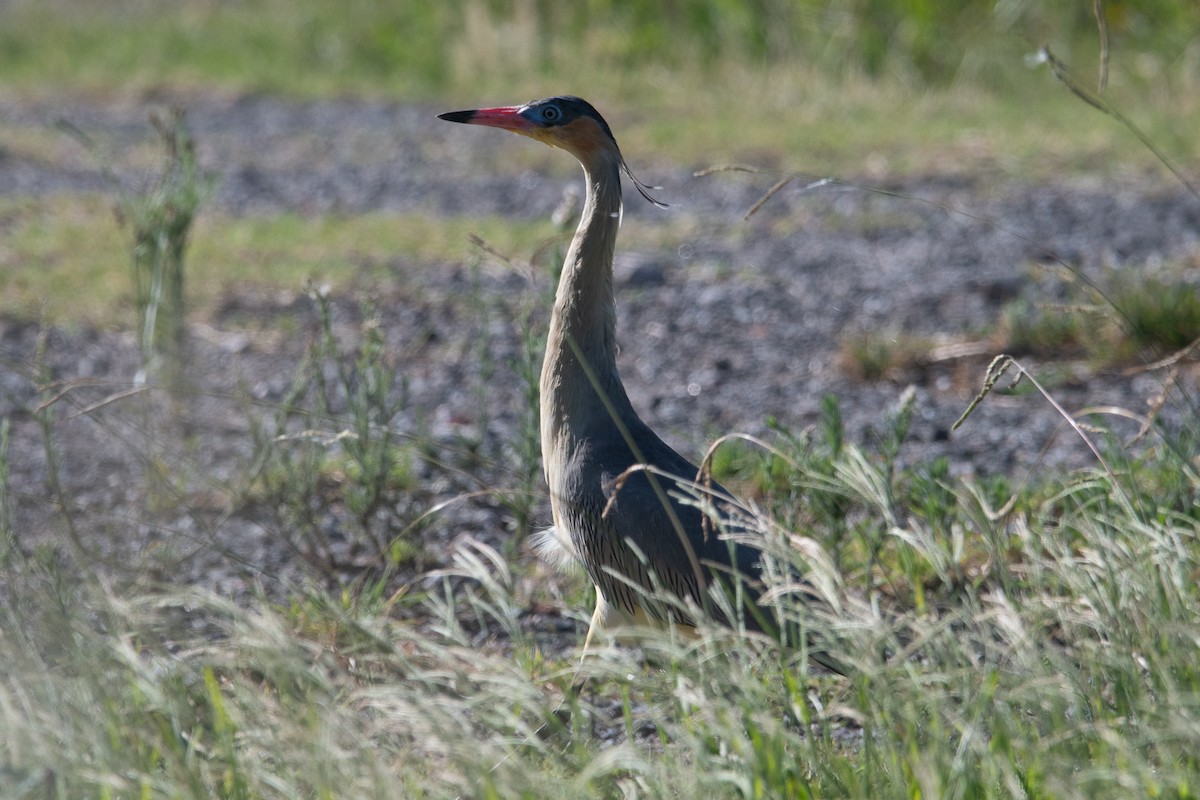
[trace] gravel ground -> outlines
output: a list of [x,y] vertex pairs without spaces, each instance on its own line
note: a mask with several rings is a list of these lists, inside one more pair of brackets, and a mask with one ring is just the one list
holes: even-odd
[[[902,458],[908,462],[945,456],[959,476],[1058,470],[1090,464],[1088,453],[1047,401],[1034,395],[992,396],[957,433],[949,428],[973,396],[995,348],[982,343],[972,358],[949,358],[869,383],[853,377],[839,351],[846,337],[869,331],[922,336],[941,343],[974,343],[1015,296],[1062,300],[1062,281],[1031,282],[1029,270],[1051,251],[1086,274],[1200,266],[1200,204],[1166,180],[1084,178],[1036,186],[961,174],[907,178],[884,188],[926,199],[928,203],[833,186],[804,192],[800,181],[782,191],[748,222],[741,218],[775,178],[732,173],[696,178],[693,165],[659,163],[640,170],[671,206],[664,212],[629,196],[626,214],[650,224],[676,220],[693,235],[656,252],[618,248],[621,367],[634,406],[682,452],[699,455],[708,440],[731,430],[762,434],[771,416],[795,430],[815,423],[823,394],[840,397],[850,436],[870,449],[883,416],[910,384],[915,388],[916,420]],[[56,450],[76,532],[100,569],[137,567],[146,575],[205,584],[233,597],[306,574],[305,562],[261,505],[230,489],[249,469],[254,454],[250,423],[281,401],[317,322],[311,301],[295,291],[233,293],[191,330],[190,394],[167,404],[140,394],[121,398],[139,368],[136,347],[129,333],[59,328],[46,336],[44,362],[68,392],[54,407]],[[168,99],[185,104],[203,164],[221,175],[214,206],[230,214],[407,212],[548,217],[579,181],[562,154],[546,153],[543,169],[514,170],[504,159],[525,143],[499,133],[442,124],[429,108],[344,100],[303,104],[264,96],[230,98],[203,95]],[[511,446],[521,425],[522,384],[508,364],[519,357],[524,319],[545,325],[540,286],[497,262],[472,275],[465,243],[459,262],[415,269],[406,253],[396,253],[388,277],[371,290],[381,329],[409,395],[393,426],[404,433],[428,433],[450,453],[448,466],[420,468],[422,508],[480,487],[463,472],[469,469],[491,486],[513,487],[522,468]],[[68,518],[50,501],[48,463],[33,408],[40,402],[31,378],[40,332],[28,322],[0,319],[0,414],[11,419],[10,483],[22,546],[64,541]],[[106,101],[3,101],[0,130],[45,130],[57,118],[66,118],[114,153],[151,152],[147,112],[165,98]],[[1026,366],[1055,375],[1054,397],[1068,410],[1110,405],[1141,412],[1162,389],[1160,374],[1106,371],[1030,358]],[[84,154],[33,157],[0,142],[0,196],[11,198],[104,190],[104,180]],[[427,553],[414,567],[443,566],[453,542],[467,535],[501,546],[510,536],[509,512],[491,497],[449,504],[423,528]],[[360,298],[334,297],[338,338],[351,343],[362,324]],[[348,524],[346,510],[333,506],[323,524],[335,542]],[[134,157],[118,171],[131,187],[145,179]],[[153,488],[156,465],[174,465],[169,489]],[[1191,371],[1182,380],[1194,395],[1198,376]],[[484,443],[472,453],[462,443],[480,435]]]

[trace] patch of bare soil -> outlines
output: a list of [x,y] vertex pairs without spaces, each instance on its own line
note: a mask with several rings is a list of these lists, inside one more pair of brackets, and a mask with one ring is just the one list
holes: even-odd
[[[994,349],[983,332],[995,328],[1001,308],[1015,297],[1060,301],[1063,282],[1030,283],[1029,270],[1051,251],[1089,276],[1109,269],[1147,271],[1196,260],[1200,249],[1200,204],[1166,181],[1074,179],[1058,184],[991,184],[982,176],[926,176],[887,186],[932,204],[844,188],[785,189],[748,222],[741,217],[775,178],[730,174],[693,178],[694,165],[658,164],[640,169],[672,206],[659,211],[630,194],[626,214],[650,223],[678,218],[694,233],[669,248],[636,252],[619,246],[617,272],[622,372],[635,407],[680,450],[698,457],[709,440],[729,430],[768,435],[768,418],[796,431],[817,422],[822,395],[839,397],[850,438],[872,449],[885,416],[908,385],[915,386],[916,418],[901,458],[906,463],[945,457],[956,476],[1007,474],[1018,482],[1034,470],[1057,471],[1093,463],[1091,455],[1048,402],[1032,393],[992,396],[957,433],[949,429],[977,390]],[[256,435],[277,412],[319,327],[314,303],[297,289],[273,294],[234,291],[192,326],[186,390],[174,395],[133,386],[141,364],[130,333],[61,327],[44,332],[25,320],[0,320],[0,413],[11,422],[10,477],[15,529],[23,548],[56,547],[91,569],[199,584],[236,597],[313,575],[302,542],[256,488]],[[488,489],[517,490],[526,467],[519,444],[528,409],[519,372],[525,325],[545,326],[547,275],[536,282],[487,256],[476,271],[466,242],[459,259],[431,268],[396,252],[389,277],[371,282],[370,297],[396,376],[395,396],[405,398],[390,427],[433,448],[415,463],[411,507],[384,511],[407,520],[447,503],[414,526],[426,546],[410,570],[444,565],[454,542],[469,535],[502,549],[512,540],[512,509]],[[545,171],[505,171],[504,149],[533,146],[502,135],[438,122],[432,109],[354,101],[299,103],[258,96],[231,98],[183,97],[203,165],[221,176],[213,207],[236,214],[406,212],[547,217],[579,178],[548,151]],[[149,146],[148,102],[63,101],[9,102],[0,111],[5,126],[50,129],[54,118],[67,118],[115,154]],[[1094,369],[1085,364],[1029,359],[1023,363],[1048,377],[1054,397],[1069,411],[1108,405],[1142,413],[1163,389],[1159,373]],[[961,359],[949,348],[920,366],[868,383],[851,376],[840,350],[845,338],[869,331],[975,346]],[[13,197],[104,190],[104,179],[85,155],[48,161],[0,145],[0,196]],[[363,563],[353,514],[337,502],[335,473],[314,499],[314,515],[345,580]],[[340,295],[334,297],[334,329],[348,354],[361,336],[363,296]],[[146,177],[134,163],[117,173],[132,187]],[[310,421],[328,434],[345,428],[345,418]],[[1169,402],[1161,419],[1168,426],[1189,411]],[[1188,372],[1178,393],[1194,397],[1198,376]],[[52,414],[52,447],[46,448],[41,420]],[[549,520],[544,497],[535,508],[535,523]],[[51,388],[38,392],[38,375],[44,371]]]

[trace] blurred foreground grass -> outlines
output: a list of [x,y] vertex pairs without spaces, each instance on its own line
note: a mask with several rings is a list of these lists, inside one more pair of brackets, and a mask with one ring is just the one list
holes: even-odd
[[[290,589],[285,604],[262,599],[240,607],[203,591],[77,574],[54,548],[24,549],[8,515],[7,447],[0,449],[0,779],[10,798],[593,797],[829,798],[926,797],[1001,798],[1192,797],[1200,775],[1200,518],[1197,426],[1164,432],[1144,456],[1108,446],[1103,465],[1013,496],[1004,482],[955,482],[936,463],[898,470],[888,447],[869,453],[843,440],[832,405],[822,432],[783,436],[775,454],[743,454],[742,468],[769,474],[769,491],[747,523],[770,555],[776,602],[784,616],[830,643],[852,674],[845,680],[811,673],[802,655],[750,635],[711,629],[696,643],[660,633],[639,650],[612,650],[585,663],[592,687],[581,700],[563,699],[575,662],[545,653],[521,620],[529,601],[504,558],[478,542],[461,540],[441,577],[408,594]],[[901,440],[913,409],[902,406],[882,420],[889,437]],[[816,590],[798,593],[787,575],[802,569]]]

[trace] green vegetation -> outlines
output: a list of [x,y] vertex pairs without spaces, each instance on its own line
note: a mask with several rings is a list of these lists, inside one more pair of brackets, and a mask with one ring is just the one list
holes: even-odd
[[1164,270],[1153,276],[1131,274],[1134,270],[1110,271],[1087,287],[1071,284],[1071,302],[1042,303],[1028,295],[1008,305],[1002,313],[998,333],[998,349],[1016,354],[1033,354],[1054,359],[1085,358],[1097,366],[1109,366],[1168,357],[1200,340],[1200,287],[1188,279],[1186,268]]
[[[548,221],[494,217],[439,217],[431,213],[307,216],[295,213],[235,216],[207,210],[196,221],[188,251],[188,305],[204,316],[229,292],[257,288],[276,288],[295,293],[310,279],[319,279],[340,292],[396,283],[419,288],[422,271],[447,269],[472,249],[471,238],[484,241],[489,248],[523,266],[520,254],[535,253],[537,268],[550,275],[555,247],[543,247],[564,234]],[[0,313],[17,317],[38,314],[50,323],[128,325],[133,305],[129,281],[129,247],[115,218],[113,198],[91,195],[66,195],[32,199],[0,199],[0,226],[6,238],[0,253]],[[692,223],[647,225],[631,219],[622,228],[622,241],[630,247],[652,247],[686,238]],[[83,284],[90,288],[86,295],[73,290]],[[396,262],[397,253],[405,255],[402,269]]]
[[1193,281],[1123,276],[1117,288],[1114,301],[1126,326],[1131,344],[1161,354],[1168,354],[1185,348],[1200,339],[1200,284]]
[[[226,292],[254,287],[277,287],[295,291],[309,278],[318,278],[340,289],[360,288],[371,281],[405,280],[390,269],[396,253],[405,253],[407,268],[442,269],[448,253],[467,251],[469,234],[482,235],[501,252],[526,252],[554,232],[549,223],[523,223],[510,219],[445,219],[423,214],[304,217],[296,214],[232,217],[215,212],[203,215],[197,222],[188,258],[192,266],[188,289],[189,305],[205,313]],[[128,325],[125,315],[132,306],[128,281],[128,249],[114,220],[111,199],[94,196],[65,196],[35,200],[0,200],[0,214],[7,222],[6,248],[0,252],[0,306],[7,315],[22,315],[39,308],[48,320]],[[90,286],[87,296],[70,290],[78,285]]]
[[1035,356],[1052,362],[1078,362],[1095,370],[1185,357],[1200,344],[1200,288],[1189,278],[1185,265],[1168,265],[1149,277],[1133,269],[1111,270],[1085,283],[1073,279],[1067,284],[1065,301],[1051,302],[1038,299],[1053,294],[1053,289],[1037,269],[1032,287],[1002,309],[989,334],[981,334],[979,342],[940,345],[929,338],[896,332],[867,332],[845,336],[841,342],[841,366],[849,374],[861,380],[902,379],[934,364],[943,353],[958,358],[978,358],[999,352]]
[[926,362],[934,344],[926,338],[916,337],[898,332],[889,333],[871,331],[843,338],[841,350],[842,365],[849,373],[863,380],[878,380],[882,378],[901,374]]
[[407,386],[397,379],[396,358],[387,352],[377,318],[367,308],[354,353],[343,354],[335,337],[332,306],[326,291],[310,286],[308,293],[318,312],[320,333],[311,343],[282,402],[264,420],[252,415],[249,421],[255,448],[250,496],[255,496],[264,506],[277,529],[297,552],[333,571],[343,566],[348,550],[333,547],[324,524],[327,506],[343,506],[355,525],[341,534],[352,554],[366,553],[368,561],[384,566],[376,585],[383,587],[397,565],[418,559],[421,554],[416,534],[422,513],[412,466],[418,444],[403,440],[394,430],[394,422],[407,403]]
[[[832,644],[854,673],[845,680],[811,674],[804,659],[751,636],[709,629],[698,643],[659,636],[646,645],[651,667],[628,649],[585,664],[594,695],[563,699],[574,665],[545,657],[517,622],[525,601],[504,558],[477,543],[460,546],[440,588],[424,597],[384,596],[379,583],[357,584],[338,598],[319,592],[295,595],[286,607],[262,600],[244,608],[182,586],[108,591],[97,579],[67,579],[72,569],[51,549],[25,552],[4,513],[1,595],[0,770],[11,797],[590,797],[594,796],[831,797],[1191,797],[1200,767],[1200,670],[1194,635],[1200,624],[1200,478],[1194,467],[1200,436],[1172,437],[1141,455],[1106,452],[1116,471],[1097,468],[1014,497],[1003,482],[956,481],[940,461],[900,471],[893,460],[912,415],[911,400],[890,414],[879,450],[865,451],[846,441],[832,400],[820,430],[802,435],[782,431],[772,461],[773,488],[746,521],[780,569],[778,605],[788,617]],[[783,576],[794,568],[809,574],[821,601],[793,593]],[[6,476],[7,438],[0,434],[0,477]],[[508,642],[504,649],[479,644],[480,634]],[[8,486],[0,483],[0,511],[7,507]],[[620,698],[615,710],[590,698]]]
[[[843,4],[826,0],[764,0],[743,4],[688,0],[666,6],[646,0],[559,4],[496,0],[458,0],[388,4],[354,0],[334,7],[311,0],[254,0],[234,4],[204,0],[181,6],[156,0],[116,0],[100,5],[61,0],[18,0],[6,7],[1,78],[7,83],[33,85],[48,81],[103,88],[133,84],[218,82],[241,88],[297,92],[371,90],[425,97],[487,81],[502,87],[516,80],[578,74],[583,64],[603,73],[699,71],[707,76],[719,74],[732,63],[803,65],[837,73],[859,73],[873,78],[896,73],[911,81],[935,84],[961,79],[998,85],[1008,79],[990,70],[986,59],[1017,44],[1053,40],[1076,46],[1099,39],[1090,4],[1052,6],[1028,2],[997,4],[970,0],[939,9],[919,0]],[[1186,51],[1200,22],[1200,10],[1183,0],[1157,0],[1151,3],[1105,3],[1106,31],[1118,59],[1122,50],[1156,53],[1158,58],[1137,67],[1148,75],[1165,69]]]
[[181,113],[176,113],[169,121],[156,116],[153,121],[166,149],[162,170],[151,187],[139,194],[122,194],[117,204],[118,218],[132,234],[131,259],[132,292],[137,315],[137,333],[144,363],[150,364],[162,360],[170,385],[181,386],[188,306],[185,289],[185,257],[190,233],[201,205],[211,189],[211,179],[203,174],[197,164],[193,142]]

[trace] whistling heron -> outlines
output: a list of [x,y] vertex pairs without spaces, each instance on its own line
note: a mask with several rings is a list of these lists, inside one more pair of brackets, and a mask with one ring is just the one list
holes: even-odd
[[[760,574],[760,553],[747,545],[729,540],[695,503],[679,501],[689,487],[702,498],[728,497],[720,485],[697,483],[698,468],[662,441],[634,412],[616,366],[616,311],[613,282],[613,253],[622,213],[621,175],[623,171],[647,200],[661,206],[627,168],[610,127],[592,105],[578,97],[558,96],[518,106],[451,112],[438,115],[443,120],[505,129],[568,151],[582,164],[587,186],[581,220],[567,253],[553,307],[540,383],[540,431],[545,475],[550,491],[553,521],[550,541],[580,561],[596,587],[596,605],[584,647],[585,652],[598,630],[621,624],[672,621],[689,625],[690,616],[678,606],[712,610],[710,588],[716,581],[727,587],[746,580],[745,624],[754,630],[773,623],[769,613],[753,603],[754,585]],[[654,602],[654,596],[674,596],[681,604]],[[831,659],[812,654],[821,664]]]

